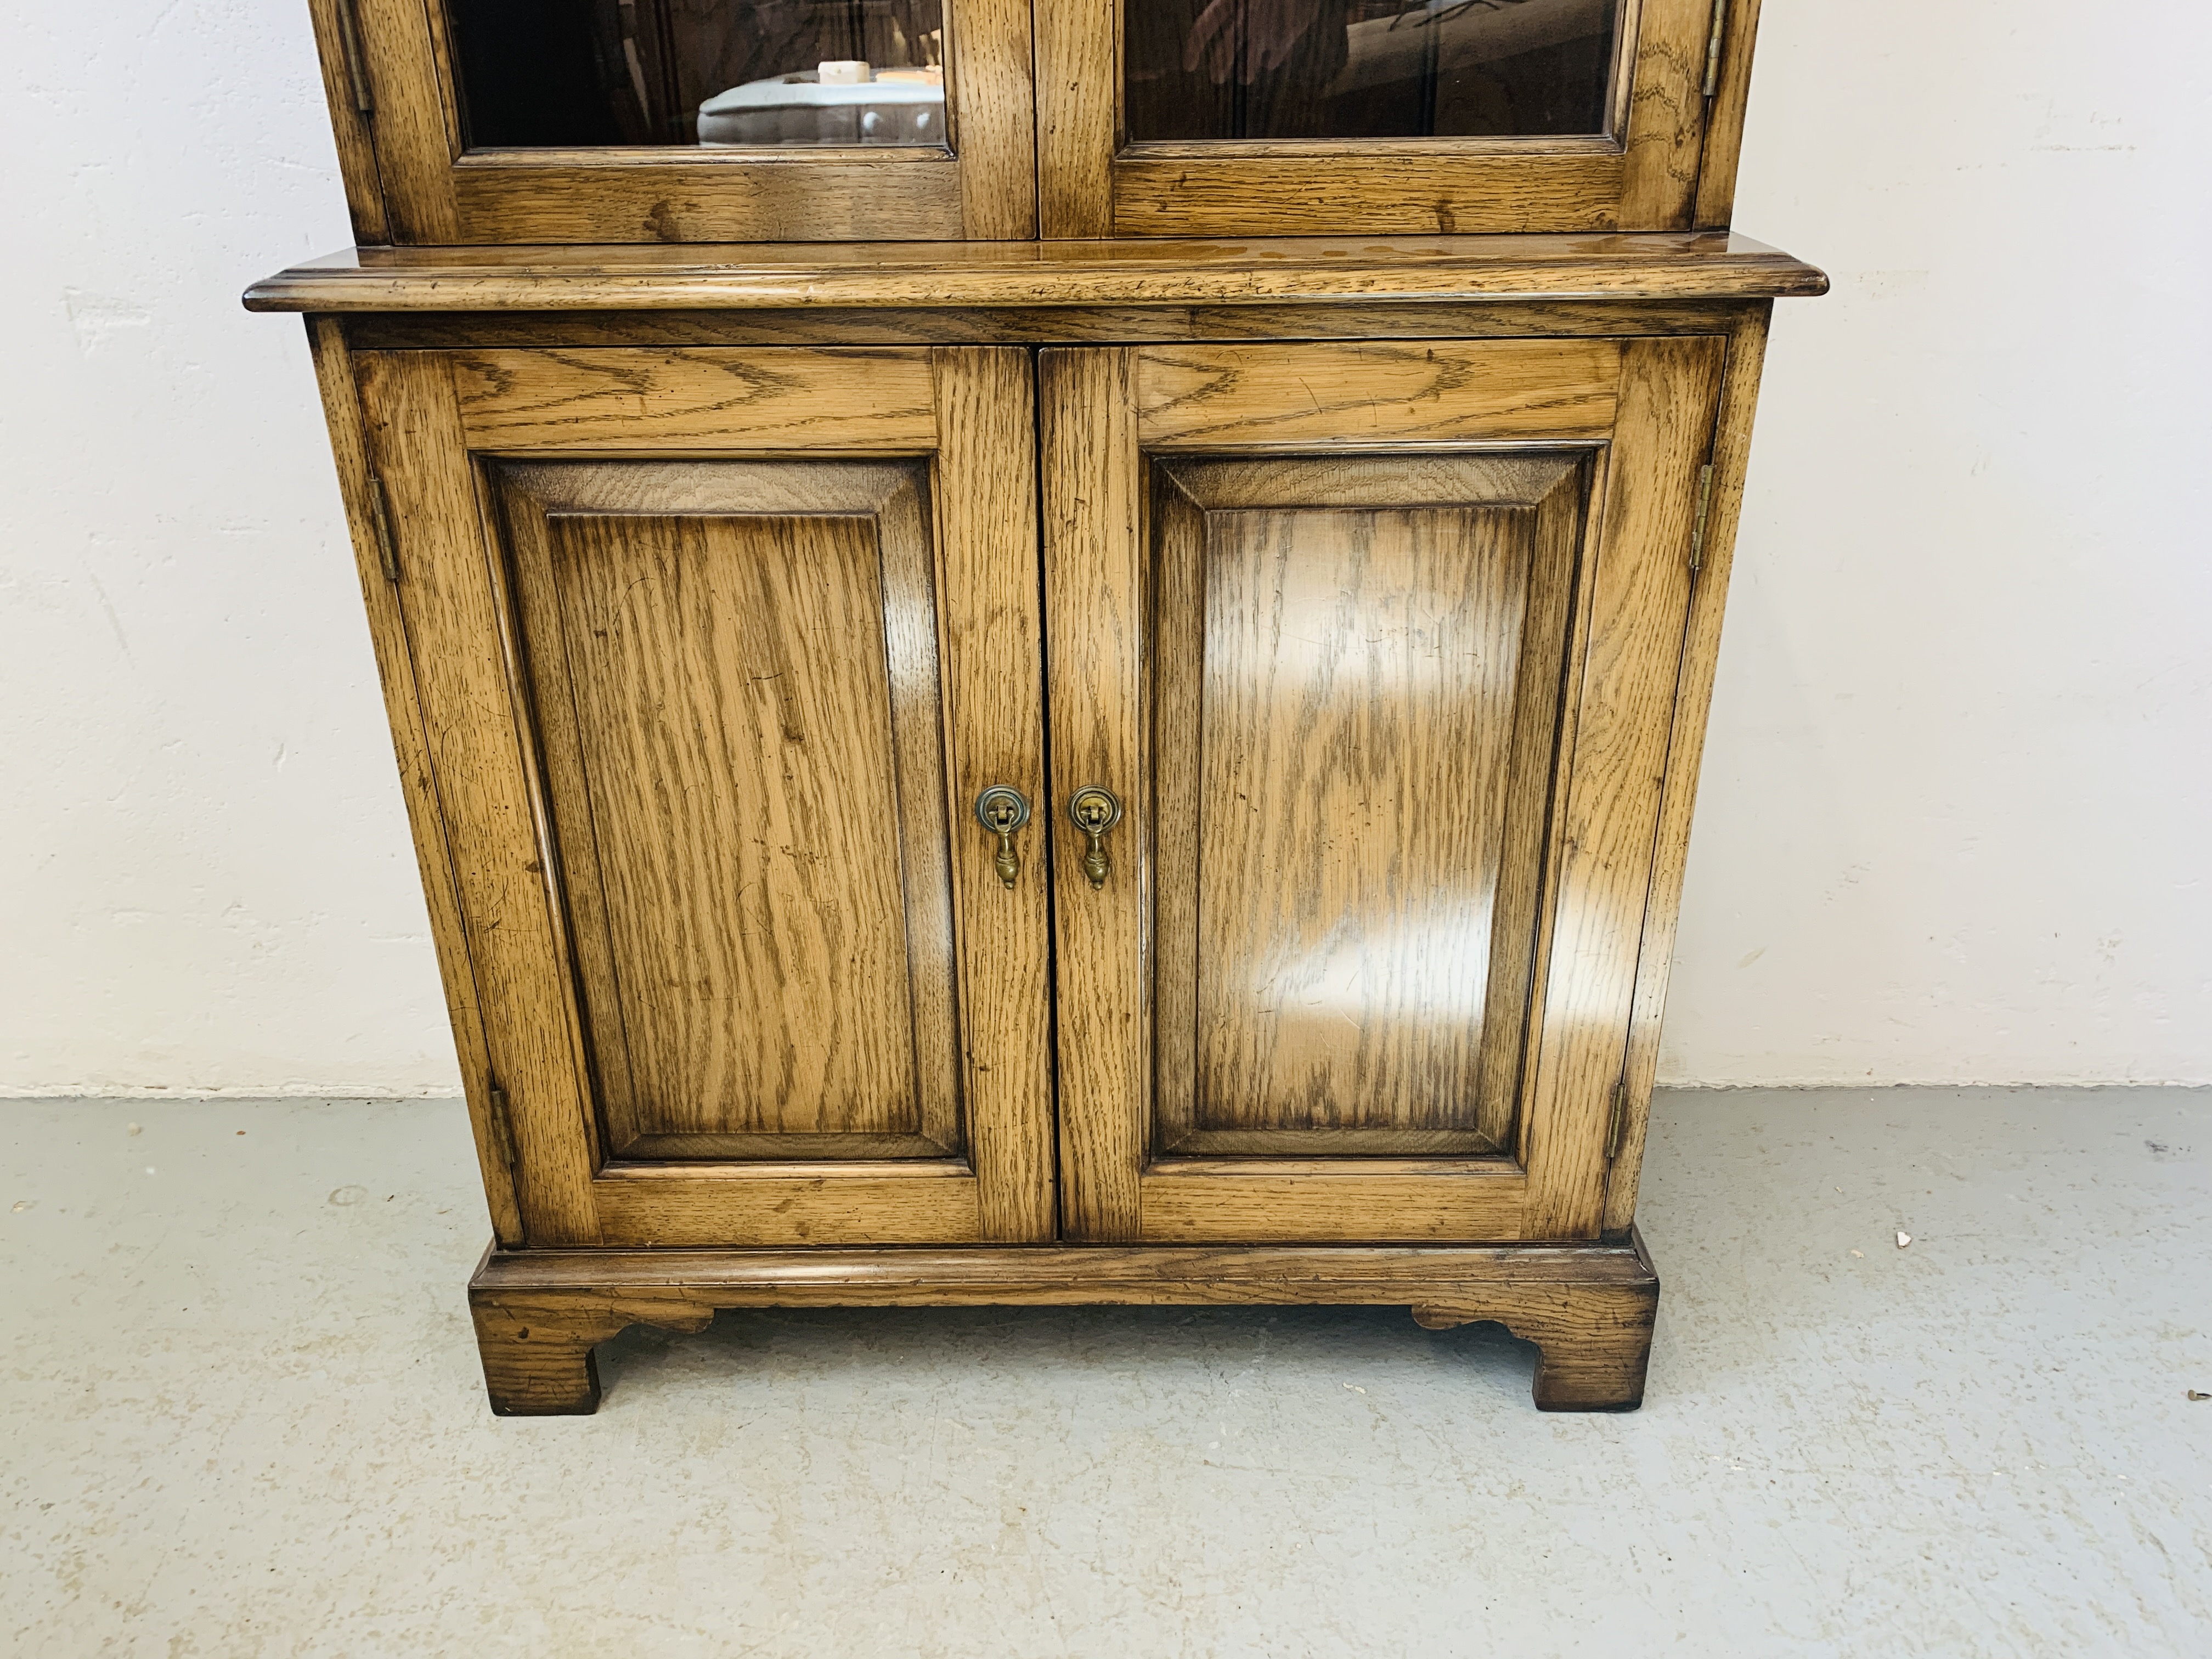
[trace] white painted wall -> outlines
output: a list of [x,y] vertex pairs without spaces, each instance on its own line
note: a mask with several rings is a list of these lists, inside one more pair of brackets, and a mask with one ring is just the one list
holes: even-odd
[[1671,1079],[1731,1083],[2205,1081],[2212,1070],[2212,508],[2204,458],[2208,328],[2203,296],[2212,210],[2200,149],[2212,108],[2212,13],[2182,0],[2130,0],[2085,9],[2072,0],[1767,0],[1737,224],[1829,270],[1832,295],[1778,307],[1692,861],[1663,1070]]
[[[1770,0],[1738,222],[1829,268],[1836,295],[1780,311],[1680,941],[1665,1073],[1706,1083],[2212,1080],[2212,696],[2203,641],[2212,608],[2201,392],[2209,362],[2198,284],[2212,249],[2201,162],[2212,14],[2178,0],[2130,0],[2085,15],[2072,0],[1871,0],[1850,6]],[[444,1091],[456,1075],[308,367],[295,322],[245,316],[234,295],[250,278],[348,236],[298,0],[120,0],[77,14],[16,12],[0,56],[0,1091]]]

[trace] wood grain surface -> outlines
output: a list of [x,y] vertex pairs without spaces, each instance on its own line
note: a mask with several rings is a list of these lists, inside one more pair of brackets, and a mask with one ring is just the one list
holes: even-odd
[[908,1156],[958,1149],[957,1044],[937,629],[925,472],[912,465],[725,462],[532,464],[495,471],[509,538],[600,1085],[614,1152],[632,1157],[639,1136],[753,1136],[768,1156],[781,1135],[915,1137]]
[[[1537,561],[1538,504],[1578,471],[1574,461],[1441,458],[1170,463],[1156,476],[1155,687],[1159,811],[1158,1116],[1165,1150],[1393,1152],[1418,1145],[1426,1151],[1492,1152],[1509,1129],[1530,938],[1573,536]],[[1502,964],[1506,995],[1493,1005],[1489,987]]]
[[448,360],[434,354],[364,354],[355,358],[373,465],[383,482],[397,530],[401,610],[424,717],[439,811],[457,880],[462,939],[447,946],[465,950],[477,985],[491,1079],[506,1102],[525,1236],[532,1243],[592,1243],[601,1237],[589,1181],[599,1159],[583,1035],[568,966],[566,933],[535,777],[519,738],[513,635],[487,560],[487,530]]
[[[1606,1140],[1630,1015],[1688,589],[1688,538],[1699,464],[1711,441],[1722,344],[1712,338],[1620,343],[1623,388],[1635,364],[1633,408],[1626,393],[1588,478],[1549,496],[1524,546],[1547,545],[1555,572],[1547,604],[1551,641],[1529,683],[1571,687],[1569,702],[1498,722],[1522,748],[1526,799],[1553,802],[1543,832],[1528,808],[1518,820],[1518,899],[1553,919],[1536,929],[1534,949],[1486,964],[1540,987],[1523,1051],[1488,1075],[1517,1077],[1514,1146],[1528,1179],[1512,1237],[1591,1237],[1599,1231],[1607,1176]],[[1153,552],[1137,558],[1113,544],[1124,515],[1097,513],[1140,439],[1104,440],[1115,398],[1141,397],[1143,353],[1048,353],[1048,380],[1092,362],[1085,410],[1064,470],[1080,509],[1048,525],[1048,593],[1065,569],[1071,592],[1086,593],[1080,704],[1066,711],[1069,750],[1107,749],[1140,766],[1152,733],[1189,724],[1191,698],[1158,676],[1159,654],[1183,650],[1174,626],[1146,609],[1152,589],[1189,609],[1193,581]],[[1062,1038],[1063,1086],[1095,1103],[1063,1159],[1071,1209],[1103,1195],[1125,1206],[1133,1152],[1143,1237],[1152,1238],[1149,1186],[1167,1176],[1160,1139],[1145,1141],[1145,1058],[1152,1060],[1154,1088],[1178,1063],[1158,1048],[1182,1029],[1157,1000],[1162,967],[1146,955],[1179,937],[1198,937],[1200,957],[1217,946],[1216,931],[1180,914],[1157,863],[1157,935],[1146,934],[1143,914],[1093,912],[1079,952],[1081,984],[1110,993],[1109,1042],[1095,1070],[1091,1040]],[[1406,1182],[1401,1214],[1365,1207],[1369,1228],[1418,1227],[1422,1182]],[[1131,847],[1139,857],[1170,834],[1157,823],[1164,802],[1181,809],[1169,780]],[[1148,965],[1153,1006],[1120,1012]],[[1204,1036],[1194,1015],[1193,1096],[1200,1093]],[[1581,502],[1602,481],[1603,518],[1586,521]],[[1269,405],[1257,398],[1242,433],[1266,430]],[[1154,514],[1152,536],[1173,532],[1176,509],[1168,502]],[[1117,388],[1109,368],[1134,362],[1137,386]],[[1294,371],[1278,378],[1279,406],[1292,409]],[[1303,348],[1269,348],[1293,371]],[[1476,429],[1494,442],[1510,428],[1503,422]],[[1205,1226],[1203,1205],[1175,1224]],[[1359,382],[1347,377],[1328,384],[1353,397]],[[1121,490],[1133,501],[1144,474]]]
[[356,349],[451,349],[860,344],[1053,344],[1338,340],[1532,338],[1714,332],[1729,325],[1731,313],[1762,301],[1656,304],[1633,301],[1501,302],[1480,304],[1218,306],[888,308],[835,307],[778,310],[351,313],[342,319],[347,339]]
[[1540,1408],[1559,1410],[1631,1410],[1641,1401],[1660,1282],[1639,1240],[1611,1246],[1064,1247],[941,1249],[529,1251],[487,1253],[471,1281],[470,1299],[493,1409],[503,1414],[576,1414],[595,1410],[601,1393],[591,1349],[634,1323],[684,1332],[703,1330],[717,1310],[787,1306],[1334,1305],[1409,1306],[1417,1322],[1431,1329],[1492,1319],[1540,1348],[1534,1392]]
[[[1042,234],[1048,238],[1424,233],[1469,234],[1669,229],[1691,223],[1708,118],[1703,88],[1711,0],[1644,0],[1626,11],[1625,120],[1616,114],[1612,134],[1580,138],[1328,139],[1129,144],[1118,107],[1122,57],[1117,0],[1068,0],[1039,10],[1037,121]],[[1715,148],[1716,164],[1733,157],[1733,138]],[[1741,106],[1722,101],[1717,113],[1741,122]]]
[[945,152],[859,156],[850,149],[817,156],[787,152],[766,157],[672,147],[641,151],[477,152],[448,167],[441,193],[450,199],[459,242],[520,244],[709,243],[744,240],[799,242],[879,237],[890,241],[956,239],[963,235],[962,165]]
[[515,1176],[504,1152],[507,1128],[497,1118],[478,985],[467,949],[452,852],[439,803],[429,732],[409,646],[398,583],[388,579],[377,521],[373,477],[363,412],[342,328],[334,319],[311,319],[308,331],[396,757],[483,1187],[495,1237],[503,1246],[520,1245],[524,1237]]
[[1607,1237],[1623,1237],[1632,1224],[1688,854],[1690,835],[1735,541],[1741,515],[1767,325],[1763,311],[1740,321],[1729,337],[1724,385],[1712,460],[1714,475],[1700,565],[1696,575],[1676,693],[1663,795],[1624,1072],[1625,1094],[1621,1146],[1609,1171],[1603,1227]]
[[1058,1036],[1061,1237],[1084,1241],[1133,1240],[1141,1236],[1139,1180],[1146,1159],[1152,1061],[1150,965],[1141,945],[1148,921],[1152,808],[1141,785],[1150,773],[1146,551],[1141,530],[1144,490],[1137,437],[1135,352],[1108,349],[1039,354],[1047,633],[1054,644],[1048,660],[1053,801],[1057,807],[1085,787],[1103,786],[1122,799],[1126,815],[1112,833],[1116,878],[1094,889],[1079,870],[1081,843],[1059,809],[1048,813],[1054,836],[1055,1020]]
[[1701,469],[1713,446],[1725,341],[1708,338],[1631,341],[1625,346],[1620,425],[1614,434],[1593,589],[1587,657],[1578,668],[1571,775],[1558,811],[1555,917],[1540,993],[1541,1021],[1522,1131],[1522,1159],[1532,1183],[1528,1237],[1553,1238],[1595,1237],[1602,1225],[1607,1137],[1616,1088],[1621,1086],[1692,582],[1689,557]]
[[1617,228],[1624,230],[1686,229],[1693,221],[1708,106],[1703,93],[1714,0],[1638,0],[1634,56]]
[[[969,1162],[978,1173],[981,1237],[1006,1243],[1051,1238],[1058,1223],[1051,1018],[1051,802],[1046,770],[1045,656],[1039,546],[1036,406],[1030,355],[1018,348],[937,349],[931,356],[940,441],[933,494],[938,516],[939,586],[945,615],[945,672],[954,880]],[[991,840],[972,817],[973,803],[986,787],[1017,787],[1032,803],[1023,878],[1008,890],[991,868]]]
[[1187,1168],[1181,1160],[1155,1164],[1146,1173],[1141,1193],[1143,1237],[1147,1243],[1513,1242],[1524,1237],[1528,1182],[1518,1169],[1486,1171],[1469,1158],[1455,1170],[1415,1174],[1370,1174],[1332,1159],[1333,1168],[1283,1170],[1258,1161],[1227,1169]]
[[[449,245],[471,240],[464,236],[451,177],[453,163],[462,149],[458,110],[443,54],[443,8],[426,8],[420,0],[352,0],[376,112],[370,128],[389,238],[397,244]],[[317,33],[325,58],[343,52],[335,30]]]
[[824,147],[819,150],[717,150],[682,144],[572,149],[466,149],[444,9],[412,0],[355,0],[374,113],[365,118],[356,106],[337,5],[320,0],[313,7],[327,96],[358,226],[381,229],[399,244],[640,244],[724,241],[1029,238],[1036,234],[1030,7],[1021,0],[967,0],[950,35],[948,104],[955,148]]
[[[374,353],[355,360],[403,539],[402,599],[443,823],[459,876],[459,926],[484,1014],[488,1072],[507,1104],[526,1241],[692,1244],[1018,1240],[1050,1236],[1054,1199],[1044,878],[1006,896],[961,794],[977,776],[1018,782],[1042,798],[1042,672],[1031,453],[1026,353],[957,349],[915,353],[785,354],[776,407],[827,399],[811,372],[849,401],[848,422],[905,420],[901,371],[926,376],[924,462],[807,459],[749,428],[748,403],[716,420],[687,402],[680,417],[690,461],[600,459],[590,435],[565,446],[547,429],[518,462],[472,456],[461,395],[497,380],[479,356]],[[556,408],[591,404],[620,366],[508,353],[497,368]],[[875,409],[852,364],[889,364]],[[635,384],[666,387],[641,360]]]
[[[1038,234],[1032,12],[1030,0],[954,0],[949,45],[948,92],[959,178],[961,236],[977,240],[1029,239]],[[859,234],[881,238],[883,230],[866,227]]]
[[1114,234],[1114,194],[1110,165],[1120,140],[1118,122],[1121,56],[1111,0],[1066,0],[1035,8],[1036,126],[1039,235],[1050,239],[1103,238]]
[[1152,347],[1137,353],[1139,441],[1150,450],[1254,446],[1315,447],[1418,441],[1448,442],[1596,438],[1612,427],[1621,347],[1611,339],[1404,343]]
[[1825,293],[1828,282],[1820,271],[1765,245],[1724,232],[1632,234],[1280,237],[1006,243],[352,248],[299,265],[257,283],[244,295],[247,309],[326,312],[671,311],[688,307],[746,309],[864,306],[908,307],[1338,304],[1761,299]]
[[1694,223],[1699,227],[1725,227],[1732,222],[1743,131],[1748,102],[1761,0],[1729,0],[1720,77],[1708,118],[1705,142],[1701,158]]
[[927,348],[884,349],[509,351],[456,354],[452,359],[466,439],[472,448],[505,453],[572,448],[608,453],[748,451],[926,453],[936,443],[934,389]]
[[971,1243],[980,1239],[978,1183],[973,1171],[959,1162],[918,1159],[878,1162],[608,1165],[592,1185],[605,1243],[611,1247],[740,1246]]
[[[352,0],[308,0],[308,9],[319,46],[319,65],[355,239],[362,244],[379,244],[390,240],[372,124],[375,95],[365,58],[358,66],[362,82],[356,89],[356,65],[349,64],[340,20],[343,7]],[[366,93],[372,109],[360,108],[360,93]]]
[[1197,1122],[1210,1128],[1474,1128],[1495,894],[1533,526],[1527,515],[1463,508],[1396,508],[1353,515],[1280,509],[1226,514],[1206,544],[1199,781]]
[[1113,236],[1158,238],[1342,234],[1364,223],[1379,235],[1571,234],[1654,228],[1623,222],[1626,167],[1619,148],[1602,140],[1584,144],[1469,140],[1450,145],[1458,154],[1437,155],[1434,147],[1451,141],[1251,146],[1226,143],[1206,148],[1228,153],[1194,158],[1185,146],[1131,145],[1109,162]]

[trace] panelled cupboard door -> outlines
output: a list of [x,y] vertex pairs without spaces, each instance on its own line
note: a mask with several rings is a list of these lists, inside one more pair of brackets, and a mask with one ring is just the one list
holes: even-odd
[[1692,544],[1725,363],[1723,339],[1696,337],[1194,346],[1045,351],[1042,373],[1064,1234],[1073,1239],[1164,1243],[1569,1240],[1598,1236],[1692,582]]
[[313,0],[325,79],[358,226],[400,245],[1021,240],[1035,235],[1032,46],[1029,0],[866,0],[866,3],[722,4],[712,0]]
[[1024,1241],[1053,1229],[1047,901],[1038,831],[1015,830],[1009,869],[972,804],[994,786],[1040,802],[1044,790],[1030,368],[1018,349],[366,352],[354,360],[472,971],[481,988],[496,1118],[510,1138],[527,1242],[629,1246]]
[[1757,0],[1056,0],[1036,9],[1041,233],[1048,238],[1592,232],[1680,229],[1727,220]]

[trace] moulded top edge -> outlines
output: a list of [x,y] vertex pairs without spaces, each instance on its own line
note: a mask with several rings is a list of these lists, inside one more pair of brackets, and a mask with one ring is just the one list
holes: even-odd
[[1829,285],[1820,270],[1733,232],[1595,234],[860,244],[763,244],[352,248],[292,268],[252,285],[243,298],[248,310],[279,312],[465,312],[866,307],[1059,307],[1313,301],[1747,299],[1820,295]]

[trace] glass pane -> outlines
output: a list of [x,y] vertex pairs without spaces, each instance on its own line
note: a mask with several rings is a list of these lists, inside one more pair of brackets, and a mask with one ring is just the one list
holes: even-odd
[[448,0],[456,67],[471,148],[680,145],[775,147],[850,144],[944,144],[943,0]]
[[1131,140],[1598,135],[1607,131],[1617,0],[1126,0],[1126,115]]

